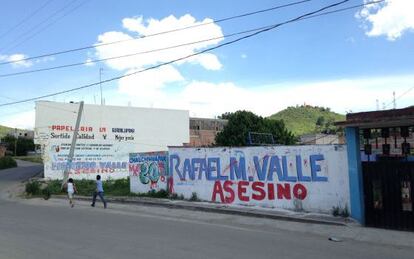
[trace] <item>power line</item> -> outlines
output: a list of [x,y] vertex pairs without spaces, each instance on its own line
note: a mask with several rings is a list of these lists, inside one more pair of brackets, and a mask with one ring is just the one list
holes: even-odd
[[394,103],[396,101],[404,96],[410,92],[414,89],[414,86],[410,88],[403,93],[397,97],[392,100],[394,101],[392,101],[383,107],[387,108],[389,105],[390,105]]
[[8,30],[0,35],[0,39],[1,39],[7,35],[11,32],[15,30],[23,24],[29,20],[42,10],[49,4],[53,1],[51,0],[49,0],[47,1],[37,9],[24,18],[19,22],[13,26]]
[[[28,35],[30,36],[25,37],[19,42],[5,49],[4,51],[9,51],[23,44],[29,40],[36,36],[56,23],[78,9],[85,4],[88,0],[86,0],[82,2],[66,12],[65,13],[65,9],[69,8],[72,4],[76,3],[77,0],[73,0],[46,19],[41,22],[30,29],[29,32],[35,30],[37,30],[30,34]],[[44,27],[41,27],[41,25],[47,22],[52,18],[61,12],[63,12],[63,14],[45,25]],[[26,33],[19,35],[18,39],[21,38],[26,35]],[[39,28],[38,30],[35,29]]]
[[[234,33],[202,40],[180,44],[172,46],[145,51],[118,56],[111,57],[102,59],[92,60],[87,61],[63,65],[44,68],[12,73],[4,74],[0,74],[0,78],[21,75],[34,73],[47,71],[65,68],[101,62],[111,60],[125,58],[145,54],[161,51],[187,46],[219,39],[222,39],[228,37],[232,37],[248,33],[262,30],[277,25],[276,23],[272,25],[264,26],[239,32]],[[320,15],[325,15],[333,12],[337,12],[338,10],[333,11],[320,14],[303,18],[299,20],[316,17]],[[356,7],[349,7],[347,8],[341,9],[341,11],[350,9]]]
[[366,3],[358,5],[324,13],[319,13],[325,10],[342,4],[350,0],[344,0],[339,2],[323,7],[315,11],[310,12],[292,19],[286,21],[253,33],[219,45],[179,58],[166,62],[153,66],[140,70],[119,76],[104,80],[104,81],[89,84],[45,95],[26,99],[14,102],[0,104],[0,108],[1,107],[12,105],[25,102],[33,101],[54,96],[87,88],[98,85],[101,83],[106,83],[114,81],[137,74],[150,70],[151,70],[167,65],[202,54],[243,40],[249,38],[253,37],[260,34],[274,29],[284,25],[308,18],[320,16],[351,9],[375,3],[383,2],[384,0]]
[[260,10],[233,16],[211,21],[211,22],[197,24],[180,28],[160,32],[141,36],[136,38],[129,39],[116,41],[105,43],[98,44],[82,47],[60,51],[40,55],[26,58],[15,61],[11,61],[1,62],[0,65],[2,65],[19,62],[31,60],[39,58],[64,54],[84,50],[110,45],[117,44],[130,41],[138,40],[143,38],[147,38],[161,35],[190,29],[215,23],[218,23],[230,20],[236,19],[253,15],[266,12],[284,8],[308,2],[313,0],[303,0],[295,2],[291,3],[272,7]]
[[0,78],[33,73],[65,68],[95,63],[111,60],[125,58],[145,54],[167,50],[182,47],[197,44],[199,43],[211,41],[228,37],[233,37],[239,35],[261,30],[268,27],[272,26],[274,25],[271,25],[258,28],[230,34],[212,38],[180,44],[151,50],[138,52],[124,55],[111,57],[102,59],[92,60],[88,60],[88,61],[69,64],[64,65],[38,69],[30,70],[19,72],[4,74],[0,74]]

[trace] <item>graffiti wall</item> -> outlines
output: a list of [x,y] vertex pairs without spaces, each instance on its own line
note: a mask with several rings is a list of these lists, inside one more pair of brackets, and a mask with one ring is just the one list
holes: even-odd
[[346,146],[338,145],[322,145],[317,146],[284,146],[233,148],[169,148],[169,168],[174,182],[173,186],[175,194],[183,194],[187,199],[191,196],[195,191],[200,199],[215,202],[231,204],[252,205],[273,208],[280,208],[302,210],[318,212],[329,212],[333,206],[349,206],[349,191]]
[[150,152],[148,153],[131,153],[129,156],[129,162],[130,186],[131,192],[138,193],[145,193],[152,190],[157,191],[162,189],[167,190],[168,159],[168,152]]
[[93,105],[84,105],[73,162],[68,166],[67,160],[75,127],[79,105],[75,103],[63,103],[40,101],[36,103],[35,138],[35,143],[41,145],[44,162],[45,178],[62,179],[64,170],[68,168],[70,177],[77,179],[94,179],[98,173],[104,179],[110,179],[125,178],[129,176],[129,154],[134,153],[158,151],[167,151],[169,145],[179,146],[189,142],[189,118],[188,111],[175,110]]

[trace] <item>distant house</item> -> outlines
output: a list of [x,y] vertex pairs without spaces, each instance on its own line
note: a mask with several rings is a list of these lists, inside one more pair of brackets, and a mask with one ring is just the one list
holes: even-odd
[[336,134],[330,134],[317,133],[313,134],[305,134],[301,136],[300,137],[300,144],[305,145],[317,145],[338,144],[344,144],[344,137]]
[[211,146],[215,144],[215,139],[216,135],[224,129],[225,125],[227,125],[228,121],[223,119],[196,118],[190,118],[190,143],[186,146],[197,147],[202,147]]
[[8,133],[8,135],[13,136],[18,138],[33,139],[34,139],[34,131],[32,130],[27,130],[17,129],[13,129],[15,130],[10,130]]

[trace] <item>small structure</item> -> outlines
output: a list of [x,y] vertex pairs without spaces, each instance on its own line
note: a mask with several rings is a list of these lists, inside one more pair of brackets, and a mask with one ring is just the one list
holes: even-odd
[[344,137],[336,134],[312,133],[314,134],[305,134],[300,136],[300,144],[307,145],[315,145],[344,144]]
[[228,121],[223,119],[196,118],[190,118],[190,143],[186,146],[195,147],[205,147],[212,146],[215,142],[215,138],[218,133],[223,130],[225,125],[227,125]]
[[347,147],[349,175],[351,210],[351,216],[363,224],[370,226],[395,229],[414,230],[413,192],[414,180],[414,159],[411,148],[413,140],[414,112],[414,106],[403,109],[399,109],[348,114],[345,121],[336,123],[337,126],[345,127]]
[[8,135],[13,136],[17,138],[34,139],[34,131],[32,130],[17,129],[13,129],[8,132]]

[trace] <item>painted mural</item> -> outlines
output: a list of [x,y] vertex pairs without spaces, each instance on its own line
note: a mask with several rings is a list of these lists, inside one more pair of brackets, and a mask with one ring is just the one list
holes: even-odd
[[349,192],[346,147],[341,145],[317,146],[283,146],[261,147],[231,148],[169,148],[169,165],[174,184],[174,193],[182,194],[188,199],[195,191],[200,199],[209,201],[229,204],[254,205],[272,208],[280,208],[311,211],[326,212],[330,211],[333,206],[342,206],[349,205]]
[[140,193],[145,193],[152,190],[157,191],[162,189],[167,190],[168,160],[168,152],[147,152],[145,153],[131,153],[129,156],[129,171],[131,186],[131,192]]

